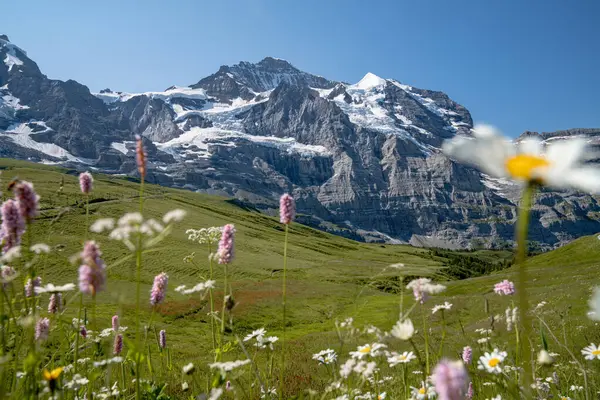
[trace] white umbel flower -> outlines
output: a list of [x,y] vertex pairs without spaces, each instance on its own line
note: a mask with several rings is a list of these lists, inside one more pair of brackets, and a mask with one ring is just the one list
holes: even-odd
[[477,125],[473,130],[473,137],[458,136],[444,143],[443,148],[444,153],[455,160],[475,166],[485,173],[495,178],[507,178],[522,182],[536,182],[555,189],[574,189],[589,193],[600,193],[600,170],[585,163],[596,156],[587,147],[585,138],[575,138],[553,141],[546,145],[538,138],[532,137],[524,139],[517,144],[501,136],[496,129],[487,125]]
[[392,336],[397,338],[401,340],[409,340],[413,336],[414,332],[414,326],[411,320],[408,318],[402,321],[399,320],[392,329],[391,334]]

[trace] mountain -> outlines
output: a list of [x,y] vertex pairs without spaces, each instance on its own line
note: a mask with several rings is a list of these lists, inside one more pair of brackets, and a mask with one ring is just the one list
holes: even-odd
[[[519,190],[513,183],[487,177],[474,169],[452,162],[439,151],[443,141],[458,134],[469,134],[473,122],[468,110],[441,92],[421,89],[368,73],[356,85],[333,81],[298,70],[287,61],[268,57],[259,62],[220,67],[217,72],[187,87],[171,87],[161,92],[127,93],[106,89],[97,94],[73,80],[64,82],[47,78],[23,50],[0,35],[0,151],[0,156],[19,158],[117,174],[136,175],[133,147],[135,134],[143,136],[149,155],[149,181],[169,186],[235,197],[238,202],[274,214],[280,193],[289,192],[295,196],[302,223],[361,240],[456,248],[479,246],[494,247],[511,246]],[[553,248],[580,236],[597,232],[600,207],[597,197],[572,193],[542,192],[533,213],[532,239],[540,248]],[[586,135],[594,142],[600,141],[600,128],[525,135],[539,135],[545,140],[559,140],[565,136]]]

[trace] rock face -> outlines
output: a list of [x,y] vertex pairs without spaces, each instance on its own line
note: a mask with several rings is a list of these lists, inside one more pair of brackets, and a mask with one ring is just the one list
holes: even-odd
[[[135,174],[134,135],[142,135],[149,156],[149,180],[160,184],[234,197],[242,204],[249,204],[271,214],[276,211],[278,197],[284,192],[294,193],[302,222],[343,235],[362,240],[457,248],[511,246],[520,188],[508,182],[490,178],[473,169],[450,161],[439,151],[443,141],[458,134],[469,134],[473,122],[468,110],[441,92],[420,89],[369,73],[354,85],[332,81],[299,70],[286,61],[268,57],[255,64],[247,62],[221,67],[217,72],[188,87],[171,87],[164,91],[133,94],[103,90],[95,95],[78,82],[49,80],[21,49],[0,36],[0,106],[0,155],[40,161],[62,162],[77,168],[95,167],[104,172]],[[550,248],[598,230],[599,207],[597,197],[573,193],[541,192],[533,212],[531,236],[537,246]],[[550,141],[581,134],[600,144],[600,129],[576,129],[551,133],[524,132]]]

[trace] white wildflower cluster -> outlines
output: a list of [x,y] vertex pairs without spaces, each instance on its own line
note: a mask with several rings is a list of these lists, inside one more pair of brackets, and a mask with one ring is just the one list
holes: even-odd
[[395,352],[390,352],[386,354],[387,360],[388,363],[390,367],[393,367],[399,364],[403,364],[408,363],[414,359],[416,358],[416,357],[412,351],[408,352],[399,353]]
[[75,374],[70,381],[68,381],[64,383],[64,387],[71,390],[77,390],[81,388],[81,387],[85,387],[89,382],[89,379],[79,374]]
[[418,400],[430,399],[434,399],[437,395],[434,386],[428,381],[423,381],[420,387],[411,387],[411,399]]
[[431,279],[427,278],[419,278],[414,280],[413,280],[406,285],[407,289],[412,289],[415,299],[422,304],[426,301],[429,296],[433,294],[438,294],[445,290],[446,286],[439,284],[432,283]]
[[325,364],[327,365],[332,364],[336,361],[337,357],[337,356],[336,352],[332,349],[327,349],[319,352],[315,354],[313,354],[312,358],[313,360],[317,360],[320,364]]
[[50,253],[51,249],[49,248],[51,247],[46,244],[42,243],[37,243],[39,244],[35,244],[30,247],[31,252],[32,252],[38,255]]
[[223,378],[227,375],[226,374],[231,372],[250,363],[252,360],[247,359],[243,360],[239,360],[223,362],[217,362],[209,364],[210,369],[218,369]]
[[507,328],[507,331],[511,331],[513,328],[513,326],[517,324],[518,320],[518,307],[510,308],[511,307],[507,308],[505,312]]
[[95,368],[100,367],[106,366],[112,364],[117,364],[123,362],[123,357],[118,356],[111,358],[93,362],[93,365]]
[[342,378],[347,379],[353,372],[365,379],[373,375],[377,369],[377,363],[373,361],[369,362],[360,359],[350,358],[340,367],[339,373]]
[[432,309],[432,314],[434,314],[438,311],[443,310],[450,310],[452,307],[454,305],[446,301],[444,304],[434,306]]
[[357,350],[349,353],[352,358],[356,359],[361,360],[365,357],[376,357],[386,353],[383,352],[387,346],[381,343],[374,343],[372,344],[366,344],[362,346],[358,346]]
[[173,223],[181,221],[185,216],[186,212],[184,210],[177,209],[167,212],[162,219],[162,223],[152,218],[146,219],[138,212],[126,213],[116,221],[110,218],[105,218],[97,220],[91,225],[90,230],[96,233],[101,233],[105,231],[110,231],[109,238],[124,243],[130,250],[134,251],[136,247],[132,238],[142,235],[148,238],[144,243],[143,247],[147,248],[159,242],[170,233],[171,229]]
[[204,292],[210,289],[214,289],[216,281],[212,280],[208,280],[205,282],[201,282],[190,288],[189,287],[188,289],[186,285],[181,285],[175,288],[175,291],[185,295],[190,294],[201,292]]
[[274,343],[278,341],[278,337],[274,336],[266,336],[266,331],[263,327],[259,329],[254,331],[246,336],[243,340],[245,342],[255,339],[254,346],[260,349],[263,349],[269,347],[272,351],[274,348]]
[[223,227],[208,227],[210,228],[193,229],[189,229],[185,231],[188,236],[188,240],[196,242],[200,244],[212,244],[218,242],[222,234]]
[[118,386],[118,382],[115,382],[111,388],[106,387],[102,387],[99,392],[94,394],[94,398],[98,398],[99,399],[104,400],[112,398],[117,398],[120,396],[120,392]]
[[411,320],[407,318],[407,319],[397,321],[397,322],[393,327],[391,331],[391,335],[396,338],[402,340],[409,340],[413,335],[415,331],[414,326]]

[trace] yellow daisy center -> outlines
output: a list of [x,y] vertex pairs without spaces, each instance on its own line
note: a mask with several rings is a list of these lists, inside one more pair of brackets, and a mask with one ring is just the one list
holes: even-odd
[[491,358],[488,362],[489,367],[493,368],[497,366],[500,362],[501,361],[497,358]]
[[419,390],[419,394],[424,394],[426,393],[426,389],[424,388],[420,388]]
[[400,355],[399,358],[401,360],[405,360],[408,358],[404,355]]
[[551,164],[544,158],[537,156],[525,154],[520,154],[509,158],[506,162],[506,168],[512,177],[527,180],[531,180],[533,170],[547,167]]
[[371,349],[370,345],[365,347],[359,350],[359,352],[365,354],[370,353]]
[[595,356],[596,356],[600,355],[600,349],[598,349],[591,352],[591,354]]

